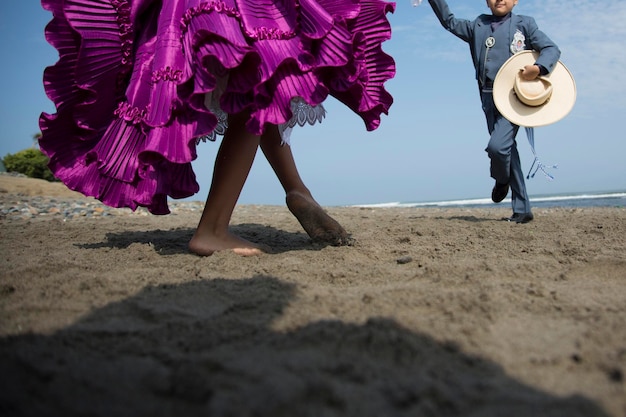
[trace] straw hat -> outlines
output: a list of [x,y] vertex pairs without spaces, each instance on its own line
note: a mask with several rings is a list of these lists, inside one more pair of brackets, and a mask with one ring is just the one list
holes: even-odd
[[568,69],[559,61],[551,73],[531,81],[523,80],[520,75],[522,69],[527,65],[535,64],[539,54],[535,51],[522,51],[509,58],[499,70],[494,81],[493,96],[496,107],[505,118],[515,124],[526,127],[533,127],[542,126],[554,123],[566,116],[572,109],[576,99],[576,88],[574,79]]

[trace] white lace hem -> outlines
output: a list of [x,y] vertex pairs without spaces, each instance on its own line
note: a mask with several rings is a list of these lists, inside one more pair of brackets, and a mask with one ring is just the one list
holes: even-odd
[[[321,103],[315,106],[308,105],[301,97],[297,97],[291,100],[290,106],[293,114],[291,119],[285,123],[278,125],[280,135],[282,144],[290,144],[290,139],[293,128],[297,125],[302,127],[306,125],[313,125],[317,123],[321,123],[327,112]],[[205,98],[205,106],[219,119],[216,128],[209,134],[197,139],[197,143],[216,140],[218,135],[223,136],[228,128],[228,114],[220,108],[219,103],[216,97],[220,94],[207,94]]]

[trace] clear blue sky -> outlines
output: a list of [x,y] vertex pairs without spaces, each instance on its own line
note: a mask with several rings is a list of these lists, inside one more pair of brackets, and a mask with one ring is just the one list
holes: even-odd
[[[393,30],[392,40],[385,43],[384,49],[397,60],[397,76],[387,84],[396,101],[376,132],[367,133],[360,119],[333,99],[327,101],[328,116],[321,125],[296,129],[292,136],[293,151],[303,178],[322,205],[366,204],[399,201],[431,201],[489,197],[492,184],[489,174],[489,162],[484,149],[488,139],[467,45],[442,28],[426,2],[416,8],[410,7],[410,0],[400,0],[395,14],[389,16]],[[578,96],[576,106],[566,118],[556,124],[535,129],[537,150],[543,162],[560,165],[552,182],[539,175],[527,182],[530,195],[626,189],[626,135],[623,128],[626,115],[626,56],[624,52],[626,5],[625,0],[520,0],[514,12],[533,16],[539,25],[561,48],[563,62],[576,77]],[[0,81],[4,97],[0,105],[0,157],[32,146],[32,135],[38,132],[38,117],[41,112],[55,112],[42,87],[42,70],[57,60],[57,52],[44,41],[43,29],[52,16],[41,8],[38,0],[2,0],[0,4],[0,36],[5,54],[4,64],[0,68]],[[239,203],[256,204],[283,204],[283,191],[260,152]],[[195,199],[204,200],[208,191],[217,143],[201,144],[194,166],[201,188]],[[488,11],[484,0],[448,0],[456,17],[471,18]],[[520,132],[518,142],[525,170],[529,169],[533,156],[524,134]]]

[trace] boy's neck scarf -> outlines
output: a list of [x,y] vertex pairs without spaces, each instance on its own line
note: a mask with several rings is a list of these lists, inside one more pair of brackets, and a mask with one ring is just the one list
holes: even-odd
[[511,13],[509,11],[509,13],[503,16],[492,16],[491,28],[493,32],[494,31],[511,17]]

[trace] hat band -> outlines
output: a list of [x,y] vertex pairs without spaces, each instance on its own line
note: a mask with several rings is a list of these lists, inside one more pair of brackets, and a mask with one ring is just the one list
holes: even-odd
[[547,79],[543,77],[538,77],[533,80],[525,80],[521,78],[521,71],[516,74],[514,88],[517,98],[525,105],[533,107],[538,107],[547,103],[551,96],[553,88],[551,82]]

